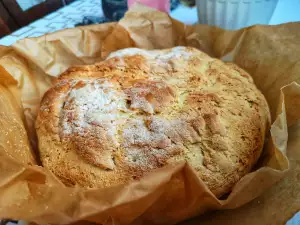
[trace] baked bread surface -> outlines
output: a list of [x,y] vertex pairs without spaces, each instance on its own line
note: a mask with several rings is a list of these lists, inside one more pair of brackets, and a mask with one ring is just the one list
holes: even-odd
[[41,162],[68,185],[79,185],[83,187],[107,187],[128,182],[140,178],[146,173],[154,169],[183,160],[187,160],[214,194],[218,197],[228,192],[239,179],[251,170],[261,153],[270,118],[267,102],[248,74],[234,64],[229,64],[213,58],[198,50],[186,47],[177,47],[170,49],[149,51],[133,48],[121,50],[111,54],[106,60],[93,65],[72,67],[60,76],[53,87],[44,95],[36,123]]

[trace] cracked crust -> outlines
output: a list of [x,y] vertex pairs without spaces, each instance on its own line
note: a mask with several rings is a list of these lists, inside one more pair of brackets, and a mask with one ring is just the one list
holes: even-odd
[[270,120],[269,110],[265,98],[256,87],[248,74],[233,64],[227,64],[217,59],[212,58],[194,48],[177,47],[172,49],[147,51],[139,49],[127,49],[118,51],[110,55],[108,59],[95,65],[72,67],[62,74],[57,80],[55,85],[44,95],[36,123],[41,160],[44,166],[48,168],[68,185],[78,184],[83,187],[106,187],[129,182],[156,168],[182,160],[187,160],[214,194],[219,197],[228,192],[239,179],[251,170],[260,155]]

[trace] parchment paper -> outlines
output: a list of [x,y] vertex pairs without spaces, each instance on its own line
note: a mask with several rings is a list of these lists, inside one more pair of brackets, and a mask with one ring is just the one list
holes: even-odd
[[[293,203],[291,207],[284,207],[287,202],[299,197],[299,184],[293,178],[299,179],[299,170],[300,126],[296,124],[300,116],[300,72],[300,23],[292,23],[275,26],[255,26],[237,31],[226,31],[218,28],[201,25],[188,26],[172,19],[167,14],[138,5],[130,10],[120,22],[82,27],[61,31],[36,38],[23,39],[10,47],[0,47],[0,73],[0,218],[22,219],[42,224],[59,224],[89,222],[105,224],[173,224],[198,215],[216,210],[222,211],[186,222],[188,224],[249,224],[282,224],[300,208],[299,201]],[[102,60],[112,51],[128,47],[139,47],[149,49],[168,48],[180,45],[192,46],[202,50],[212,56],[236,63],[252,75],[256,84],[266,97],[271,110],[273,123],[270,132],[270,136],[256,169],[244,177],[237,183],[228,197],[222,200],[216,199],[188,164],[184,162],[162,168],[150,173],[141,180],[127,184],[105,189],[96,189],[84,190],[78,187],[66,187],[49,171],[35,163],[34,158],[38,159],[34,123],[38,106],[44,92],[50,87],[53,80],[62,72],[71,66],[89,64]],[[168,189],[172,188],[168,182],[175,176],[182,176],[185,182],[184,201],[178,203],[167,197]],[[282,216],[274,216],[274,211],[268,209],[268,206],[283,207]],[[19,126],[11,126],[8,121],[15,121]],[[265,201],[257,207],[256,201]],[[13,145],[7,145],[13,141],[18,142]],[[259,196],[259,200],[250,201]],[[285,179],[277,183],[285,175]],[[283,190],[288,186],[287,192]],[[281,192],[281,197],[276,194]]]

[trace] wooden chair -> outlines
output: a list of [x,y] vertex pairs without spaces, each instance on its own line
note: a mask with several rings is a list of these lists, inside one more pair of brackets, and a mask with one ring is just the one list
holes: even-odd
[[6,9],[3,5],[1,1],[1,0],[0,1],[0,37],[2,37],[6,35],[11,33],[14,30],[18,29],[19,27],[10,15]]

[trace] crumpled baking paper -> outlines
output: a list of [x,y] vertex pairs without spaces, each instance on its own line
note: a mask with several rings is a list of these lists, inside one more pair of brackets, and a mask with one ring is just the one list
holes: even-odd
[[[9,47],[0,46],[0,211],[0,218],[20,219],[41,224],[64,224],[71,223],[82,224],[82,221],[103,224],[173,224],[206,213],[204,216],[185,222],[185,224],[284,224],[300,207],[300,181],[300,126],[298,122],[300,115],[300,52],[300,23],[292,23],[275,26],[254,26],[236,31],[228,31],[200,24],[189,26],[172,19],[166,14],[137,4],[130,10],[120,22],[94,25],[69,29],[34,38],[23,39]],[[41,98],[57,76],[71,66],[91,64],[104,59],[110,52],[127,47],[138,47],[148,49],[162,49],[180,45],[192,46],[222,60],[234,62],[251,74],[256,84],[265,96],[269,104],[272,116],[272,124],[268,141],[256,169],[242,178],[235,186],[226,199],[217,199],[196,175],[191,167],[185,162],[159,169],[148,174],[142,180],[110,188],[85,190],[78,187],[67,187],[47,169],[39,166],[38,149],[34,127],[34,123]],[[166,198],[171,179],[175,176],[182,176],[185,182],[184,201],[178,202]]]

